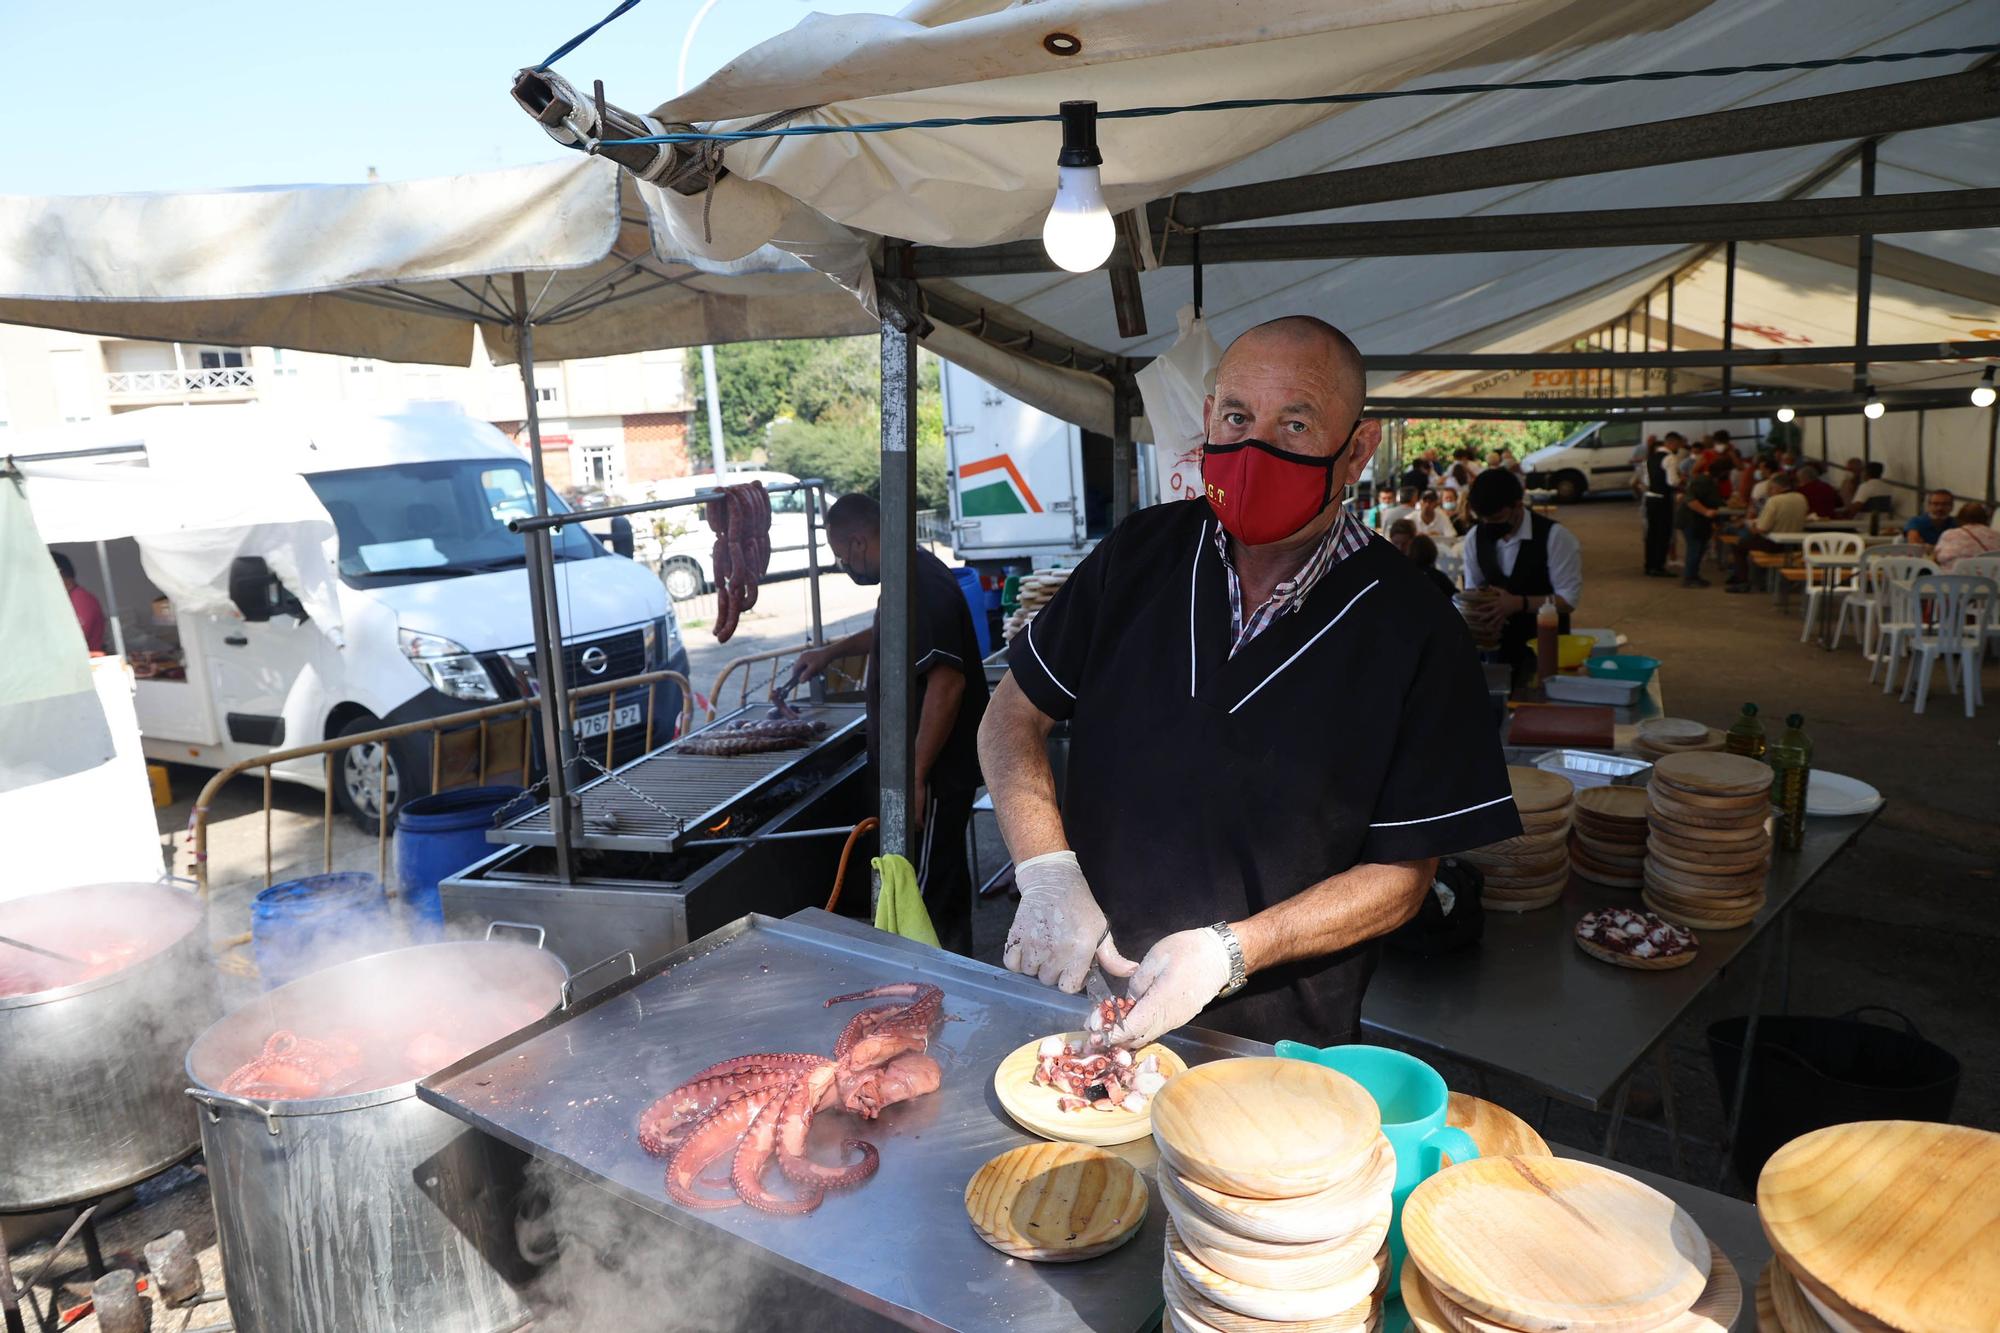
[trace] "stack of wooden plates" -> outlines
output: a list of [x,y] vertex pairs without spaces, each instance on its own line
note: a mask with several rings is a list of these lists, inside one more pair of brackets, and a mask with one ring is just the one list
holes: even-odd
[[1696,720],[1660,717],[1641,722],[1635,730],[1633,749],[1648,758],[1656,759],[1675,753],[1720,751],[1725,747],[1726,733]]
[[1481,1158],[1439,1173],[1420,1184],[1405,1203],[1402,1228],[1409,1255],[1402,1269],[1401,1292],[1412,1327],[1423,1333],[1505,1333],[1509,1330],[1616,1330],[1621,1333],[1721,1333],[1732,1326],[1741,1308],[1743,1291],[1733,1266],[1683,1210],[1659,1192],[1607,1168],[1562,1158]]
[[1768,1160],[1756,1185],[1759,1217],[1776,1256],[1769,1270],[1774,1318],[1784,1333],[1894,1329],[1902,1332],[2000,1329],[2000,1194],[1992,1186],[2000,1176],[2000,1135],[1960,1126],[1908,1121],[1854,1122],[1812,1132],[1788,1143]]
[[1645,788],[1624,786],[1602,786],[1585,789],[1576,795],[1571,852],[1572,867],[1578,876],[1613,887],[1642,889],[1648,830],[1649,800]]
[[1017,608],[1003,623],[1003,640],[1010,642],[1054,596],[1069,576],[1070,571],[1066,569],[1046,569],[1022,577],[1017,586]]
[[1768,829],[1770,769],[1758,760],[1724,753],[1685,753],[1657,760],[1649,786],[1649,833],[1643,873],[1645,904],[1664,918],[1695,929],[1728,930],[1748,924],[1764,905],[1771,839]]
[[1568,841],[1576,789],[1568,779],[1548,771],[1519,765],[1508,768],[1515,804],[1523,826],[1523,834],[1464,853],[1460,858],[1478,867],[1484,876],[1483,903],[1489,909],[1518,912],[1549,906],[1561,897],[1571,869]]
[[1204,1064],[1172,1079],[1154,1099],[1151,1124],[1160,1159],[1156,1184],[1168,1215],[1163,1282],[1167,1329],[1195,1333],[1261,1333],[1277,1327],[1358,1333],[1379,1329],[1388,1269],[1387,1236],[1391,1220],[1395,1162],[1373,1098],[1352,1079],[1301,1059],[1250,1058]]

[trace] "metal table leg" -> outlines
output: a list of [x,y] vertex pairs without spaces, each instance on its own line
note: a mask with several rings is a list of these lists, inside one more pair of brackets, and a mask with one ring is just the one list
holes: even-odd
[[1600,1154],[1606,1158],[1615,1160],[1615,1150],[1618,1136],[1625,1114],[1631,1086],[1631,1077],[1629,1073],[1620,1084]]
[[0,1315],[4,1315],[5,1333],[26,1333],[26,1328],[20,1312],[20,1293],[14,1281],[11,1259],[6,1243],[4,1230],[0,1230]]
[[1682,1143],[1673,1093],[1672,1064],[1666,1039],[1664,1037],[1655,1048],[1657,1074],[1660,1085],[1664,1122],[1669,1141],[1670,1159],[1674,1176],[1678,1179],[1685,1179]]
[[1752,985],[1749,1012],[1742,1055],[1739,1059],[1736,1084],[1725,1126],[1721,1146],[1721,1159],[1714,1187],[1719,1191],[1726,1182],[1731,1164],[1731,1157],[1749,1087],[1752,1061],[1759,1024],[1761,1001],[1773,956],[1778,947],[1777,941],[1768,935],[1761,949],[1757,973]]

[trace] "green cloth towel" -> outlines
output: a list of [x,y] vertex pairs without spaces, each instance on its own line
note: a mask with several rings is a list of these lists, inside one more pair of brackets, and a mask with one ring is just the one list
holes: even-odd
[[905,858],[894,854],[873,859],[871,865],[880,876],[881,890],[876,906],[874,925],[878,929],[937,948],[940,943],[922,898],[914,866]]

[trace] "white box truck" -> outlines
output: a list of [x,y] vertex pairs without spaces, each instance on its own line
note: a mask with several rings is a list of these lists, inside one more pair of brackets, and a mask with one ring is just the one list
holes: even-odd
[[[147,757],[218,769],[267,752],[517,698],[533,675],[531,619],[523,540],[504,524],[534,511],[528,458],[494,426],[443,403],[361,414],[324,409],[296,415],[251,404],[149,409],[9,444],[21,456],[63,452],[67,438],[77,461],[28,470],[30,506],[86,503],[93,474],[132,511],[121,519],[106,513],[91,540],[62,543],[37,511],[54,549],[69,555],[79,578],[116,616],[139,676],[135,702]],[[574,525],[553,535],[567,679],[575,687],[665,668],[687,672],[687,656],[670,602],[657,576]],[[371,831],[383,808],[373,746],[348,748],[336,769],[334,795],[343,810]],[[577,734],[602,737],[616,718],[624,755],[642,742],[646,689],[581,703]],[[389,745],[386,805],[429,788],[429,742],[422,736]],[[276,766],[276,777],[323,790],[325,764],[317,756]],[[678,689],[656,692],[661,741],[681,708]],[[191,510],[213,506],[229,511],[206,522]]]

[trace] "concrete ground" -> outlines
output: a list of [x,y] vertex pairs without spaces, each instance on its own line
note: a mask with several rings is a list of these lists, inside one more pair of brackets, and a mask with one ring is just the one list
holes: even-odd
[[[1621,629],[1635,650],[1666,659],[1662,682],[1669,713],[1726,726],[1746,699],[1756,701],[1769,721],[1804,712],[1818,767],[1863,778],[1886,794],[1888,807],[1852,849],[1832,863],[1796,909],[1790,1002],[1793,1013],[1834,1014],[1867,1004],[1892,1007],[1963,1062],[1954,1120],[2000,1130],[2000,1007],[1987,969],[2000,934],[1994,911],[1999,870],[2000,700],[1968,722],[1953,695],[1938,693],[1923,717],[1868,683],[1866,665],[1852,644],[1834,653],[1800,643],[1798,613],[1780,614],[1766,596],[1734,596],[1641,577],[1638,514],[1629,502],[1599,501],[1561,511],[1585,547],[1586,591],[1577,623]],[[1723,976],[1668,1040],[1674,1095],[1688,1151],[1683,1177],[1707,1187],[1716,1181],[1723,1113],[1704,1038],[1710,1021],[1752,1011],[1748,966]],[[265,880],[260,783],[238,780],[218,797],[210,829],[215,935],[220,940],[248,930],[248,901]],[[141,1188],[139,1204],[104,1220],[106,1253],[135,1255],[143,1241],[180,1226],[201,1246],[210,1289],[220,1288],[204,1174],[183,1167]],[[716,645],[704,626],[701,601],[687,606],[687,632],[697,685],[705,694],[729,656],[803,643],[806,623],[804,584],[773,584],[730,645]],[[320,796],[279,785],[270,839],[273,874],[279,878],[321,869]],[[1671,1173],[1650,1070],[1643,1070],[1615,1156],[1635,1166]],[[174,772],[175,805],[160,812],[162,839],[181,874],[191,865],[184,832],[190,803],[206,774]],[[822,585],[830,637],[865,624],[875,594],[834,575]],[[1557,1105],[1542,1124],[1549,1139],[1594,1149],[1601,1146],[1608,1117]],[[978,955],[996,963],[1013,908],[1005,894],[982,904],[974,919]],[[377,842],[338,820],[333,831],[336,868],[375,869]],[[1496,1076],[1486,1094],[1533,1120],[1544,1113],[1540,1096]],[[155,1329],[199,1328],[229,1317],[219,1302],[187,1312],[156,1312]],[[82,1250],[72,1243],[35,1290],[44,1298],[55,1281],[77,1293]],[[980,866],[989,875],[1005,858],[989,817],[978,826]],[[25,1281],[49,1259],[47,1247],[22,1244],[15,1254],[15,1273]],[[225,986],[240,996],[254,984],[225,956]],[[1444,1065],[1453,1087],[1475,1090],[1473,1071]],[[1987,665],[1986,686],[2000,685],[2000,668]]]

